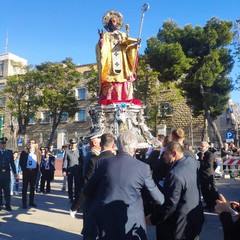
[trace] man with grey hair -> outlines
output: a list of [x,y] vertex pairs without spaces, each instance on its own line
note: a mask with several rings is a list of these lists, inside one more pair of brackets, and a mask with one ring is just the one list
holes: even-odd
[[200,165],[199,173],[200,179],[201,190],[202,196],[206,204],[207,205],[203,208],[209,211],[214,211],[214,207],[218,198],[218,194],[215,182],[214,175],[214,170],[213,165],[214,159],[214,155],[213,153],[209,151],[209,146],[208,142],[203,141],[201,144],[201,151],[197,154]]
[[[117,144],[119,154],[115,156],[99,160],[99,165],[92,177],[86,185],[83,192],[86,196],[95,199],[90,210],[91,221],[93,221],[93,215],[97,225],[99,233],[99,239],[113,239],[117,240],[128,239],[133,239],[136,235],[139,239],[143,240],[147,239],[146,234],[146,228],[142,197],[141,196],[141,190],[146,187],[157,204],[163,204],[164,200],[164,196],[158,189],[152,178],[150,168],[147,164],[137,160],[133,157],[138,143],[136,136],[132,131],[125,131],[118,137]],[[88,218],[85,223],[87,227]]]

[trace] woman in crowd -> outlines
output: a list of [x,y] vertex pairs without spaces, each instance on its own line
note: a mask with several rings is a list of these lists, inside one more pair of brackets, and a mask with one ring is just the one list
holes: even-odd
[[41,175],[42,173],[40,187],[40,192],[43,193],[45,192],[45,184],[46,186],[46,192],[49,193],[50,193],[51,190],[50,183],[53,180],[54,176],[55,166],[54,168],[55,157],[49,152],[47,152],[44,159],[42,160],[41,167]]
[[[14,175],[11,171],[11,176],[10,191],[11,195],[19,195],[19,178],[15,179],[14,176]],[[20,168],[19,161],[18,153],[16,150],[13,154],[15,167],[16,169],[16,174],[19,175],[21,171],[21,166]]]

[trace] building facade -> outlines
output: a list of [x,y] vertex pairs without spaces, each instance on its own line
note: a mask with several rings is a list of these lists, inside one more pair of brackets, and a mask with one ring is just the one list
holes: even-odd
[[[11,113],[6,111],[6,101],[2,95],[1,97],[1,90],[3,90],[6,83],[6,77],[24,73],[17,63],[24,66],[27,66],[27,60],[10,53],[0,54],[0,135],[9,138],[8,147],[19,151],[23,149],[27,142],[31,139],[35,139],[39,146],[46,146],[50,135],[51,127],[51,119],[49,109],[39,109],[34,119],[31,119],[28,125],[26,134],[22,136],[18,134],[18,128],[17,119],[12,118]],[[184,99],[171,102],[167,101],[173,98],[171,91],[160,91],[161,101],[159,108],[158,123],[158,134],[170,134],[172,130],[179,127],[183,128],[186,134],[186,141],[195,148],[199,147],[202,139],[203,133],[204,121],[203,116],[193,117],[191,109],[187,105]],[[79,139],[89,134],[92,124],[89,112],[92,106],[89,100],[89,94],[86,87],[88,79],[83,78],[75,90],[75,96],[78,102],[79,110],[75,115],[74,118],[69,118],[67,113],[63,114],[61,121],[56,131],[53,143],[56,148],[61,148],[61,146],[68,143],[69,139],[74,138]],[[239,136],[239,132],[238,132],[240,120],[239,113],[239,104],[229,103],[229,108],[215,121],[220,131],[223,141],[226,141],[225,135],[226,131],[234,131],[235,136]],[[78,71],[82,73],[89,72],[90,70],[89,65],[82,65],[77,67]],[[216,141],[214,133],[211,132],[209,141]]]
[[11,121],[11,113],[7,111],[5,107],[6,105],[6,100],[2,93],[2,91],[4,88],[6,84],[6,79],[8,76],[12,76],[18,74],[23,74],[24,72],[24,66],[27,66],[27,60],[14,54],[7,52],[8,53],[0,54],[0,136],[6,136],[9,140],[9,144],[11,148],[14,146],[14,137],[13,132],[11,126],[12,126]]
[[[6,100],[0,93],[0,119],[2,119],[1,130],[1,135],[8,137],[8,147],[15,150],[22,150],[26,144],[31,139],[35,139],[39,146],[46,146],[50,135],[51,127],[51,119],[49,109],[39,109],[34,118],[30,119],[25,135],[18,135],[18,125],[17,120],[12,117],[10,112],[7,112],[6,107]],[[88,112],[90,108],[90,103],[88,100],[88,94],[86,86],[87,79],[82,79],[75,90],[75,95],[78,102],[79,110],[75,115],[74,118],[69,118],[67,113],[63,114],[61,121],[55,134],[54,143],[53,141],[54,146],[61,149],[61,145],[67,144],[70,138],[80,138],[90,134],[91,121]],[[27,66],[27,60],[10,53],[6,53],[1,55],[0,56],[0,91],[4,89],[8,77],[17,74],[24,74],[23,69],[15,67],[16,63],[20,63],[18,65]],[[78,71],[82,73],[89,70],[88,65],[78,66]]]
[[[166,135],[171,133],[173,129],[180,128],[184,130],[186,136],[185,138],[185,142],[192,146],[196,149],[199,147],[202,140],[204,123],[204,116],[194,117],[190,108],[186,103],[186,100],[182,97],[176,95],[172,89],[167,90],[169,91],[161,91],[160,94],[161,98],[160,100],[161,102],[159,107],[158,126],[158,134],[162,134]],[[170,98],[173,101],[169,101]]]
[[218,117],[216,121],[215,121],[221,135],[223,141],[226,142],[234,142],[236,146],[240,147],[239,146],[240,122],[240,110],[239,103],[235,103],[230,99],[228,103],[228,106],[226,110]]

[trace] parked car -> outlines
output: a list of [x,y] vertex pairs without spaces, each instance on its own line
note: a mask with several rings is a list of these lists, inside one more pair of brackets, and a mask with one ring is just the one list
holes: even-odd
[[54,153],[57,158],[63,158],[63,151],[62,153],[61,149],[57,148],[53,148]]

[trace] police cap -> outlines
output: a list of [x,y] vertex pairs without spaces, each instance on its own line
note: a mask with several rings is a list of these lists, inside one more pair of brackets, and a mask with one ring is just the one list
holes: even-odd
[[77,139],[73,138],[74,139],[70,139],[69,143],[72,144],[76,144],[77,143]]
[[0,139],[0,143],[5,143],[9,140],[5,137],[1,137]]

